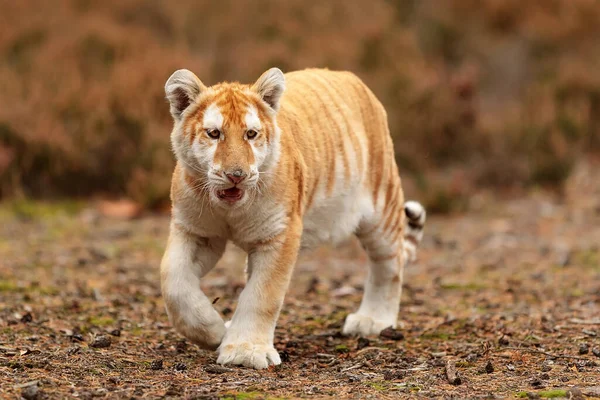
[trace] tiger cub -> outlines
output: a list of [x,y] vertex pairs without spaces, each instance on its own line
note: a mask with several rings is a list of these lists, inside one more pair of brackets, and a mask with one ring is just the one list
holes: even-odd
[[[363,298],[358,310],[347,317],[342,332],[347,335],[375,335],[385,328],[397,325],[404,264],[415,258],[425,220],[425,209],[417,202],[405,203],[384,108],[362,81],[352,73],[311,69],[285,74],[273,67],[251,85],[227,82],[207,87],[189,70],[177,70],[166,82],[165,89],[174,123],[171,139],[177,162],[172,179],[172,218],[168,243],[161,265],[162,292],[170,320],[179,332],[203,348],[218,349],[218,363],[263,368],[282,363],[273,343],[275,326],[299,251],[324,242],[339,242],[355,234],[367,252],[370,262]],[[232,319],[227,325],[200,288],[200,282],[222,256],[229,240],[248,253],[247,281]]]

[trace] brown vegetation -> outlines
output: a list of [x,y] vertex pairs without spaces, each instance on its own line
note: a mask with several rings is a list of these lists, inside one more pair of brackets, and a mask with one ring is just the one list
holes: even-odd
[[194,0],[168,1],[20,0],[0,4],[0,198],[16,195],[51,196],[102,194],[126,195],[150,206],[167,199],[172,163],[168,138],[171,124],[163,91],[164,82],[173,70],[184,67],[194,70],[207,85],[223,80],[254,81],[267,67],[278,66],[286,71],[316,66],[355,71],[370,86],[386,106],[396,145],[398,162],[412,189],[427,193],[427,202],[439,210],[450,208],[475,186],[521,186],[533,183],[562,183],[577,156],[600,147],[600,8],[595,0],[514,0],[388,1],[348,2],[227,0],[216,2]]

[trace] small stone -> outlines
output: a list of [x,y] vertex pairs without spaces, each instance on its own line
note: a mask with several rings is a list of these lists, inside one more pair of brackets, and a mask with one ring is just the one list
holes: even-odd
[[33,385],[30,385],[22,389],[21,394],[22,397],[27,400],[35,400],[41,398],[41,394],[38,386],[37,387],[37,384]]
[[182,394],[182,389],[178,386],[174,384],[171,384],[165,393],[166,396],[178,396]]
[[406,375],[406,373],[402,371],[389,370],[385,370],[383,374],[383,379],[389,381],[394,380],[398,380],[403,379]]
[[153,360],[150,365],[150,369],[153,370],[162,370],[163,368],[163,360],[161,359],[156,359],[158,360]]
[[120,337],[121,335],[121,331],[118,329],[114,329],[110,331],[110,335],[117,337]]
[[282,362],[289,362],[290,360],[290,356],[289,352],[285,351],[279,352],[280,358]]
[[233,371],[232,369],[228,368],[218,365],[207,365],[204,367],[204,371],[208,373],[215,374],[221,374]]
[[593,348],[592,352],[596,357],[600,357],[600,348]]
[[584,343],[585,344],[581,344],[579,348],[579,354],[584,355],[584,354],[588,354],[589,350],[589,346],[588,345]]
[[491,361],[488,361],[486,364],[485,369],[486,373],[490,374],[494,372],[494,367]]
[[187,343],[185,340],[181,340],[176,343],[176,349],[177,353],[184,353],[187,349]]
[[121,380],[117,377],[110,377],[106,380],[110,383],[114,385],[117,385],[120,381]]
[[336,297],[344,297],[352,295],[356,293],[357,293],[357,291],[354,287],[350,286],[343,286],[341,287],[336,289],[332,291],[331,292],[331,296]]
[[313,276],[310,281],[308,287],[306,291],[307,294],[313,293],[317,293],[317,288],[320,282],[320,280],[316,277]]
[[89,346],[95,348],[106,348],[110,347],[111,343],[111,340],[109,336],[103,335],[98,335],[100,336],[96,336],[94,340]]
[[381,331],[380,336],[381,338],[385,339],[396,340],[400,340],[404,339],[404,336],[402,332],[398,330],[391,327],[388,327]]
[[546,364],[544,364],[541,369],[542,372],[548,372],[552,370],[552,367],[550,365]]
[[574,388],[569,389],[567,393],[567,398],[573,400],[585,400],[586,398],[580,389],[576,387],[572,387]]
[[370,345],[370,341],[368,339],[361,337],[359,337],[357,343],[357,350],[360,350]]
[[531,380],[531,385],[534,387],[538,388],[543,386],[543,382],[538,378],[536,377]]
[[498,341],[499,345],[504,346],[510,345],[509,344],[509,340],[503,335]]
[[28,312],[22,316],[20,320],[21,322],[25,323],[29,323],[33,321],[32,313]]
[[448,360],[446,364],[446,375],[449,383],[453,385],[460,385],[462,382],[461,378],[458,375],[456,369],[456,365],[454,361],[450,360]]
[[187,370],[187,368],[186,364],[179,362],[181,363],[177,363],[174,365],[174,369],[177,371],[183,371]]
[[84,340],[83,336],[81,334],[75,333],[71,336],[72,341],[74,341],[83,342]]

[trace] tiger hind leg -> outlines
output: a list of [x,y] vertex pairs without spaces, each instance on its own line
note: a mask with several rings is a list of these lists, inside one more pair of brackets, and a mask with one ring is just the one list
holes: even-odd
[[404,264],[415,259],[417,246],[422,237],[426,214],[424,209],[418,202],[410,201],[404,204],[402,211],[406,217],[401,232],[395,232],[386,229],[385,224],[375,224],[375,228],[366,233],[359,231],[357,235],[369,258],[369,268],[367,278],[365,283],[363,299],[357,312],[348,315],[343,328],[343,335],[359,335],[364,336],[377,335],[384,329],[388,327],[396,328],[401,296]]

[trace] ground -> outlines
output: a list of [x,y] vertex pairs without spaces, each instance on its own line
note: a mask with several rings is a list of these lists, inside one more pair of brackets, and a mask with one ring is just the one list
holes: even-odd
[[[283,365],[263,371],[217,366],[215,352],[201,350],[185,340],[170,327],[160,294],[158,269],[167,234],[168,216],[151,215],[131,220],[107,218],[91,205],[73,204],[8,203],[0,207],[0,393],[8,398],[104,398],[311,398],[486,397],[490,398],[600,396],[600,196],[583,200],[576,194],[558,196],[540,192],[519,199],[503,200],[491,195],[474,196],[469,214],[430,217],[417,262],[407,268],[400,316],[403,326],[385,336],[365,339],[341,337],[340,332],[345,316],[358,307],[367,260],[354,240],[336,248],[321,248],[300,258],[276,331],[275,344],[282,357]],[[224,317],[230,317],[244,283],[241,251],[231,248],[218,266],[202,283]],[[456,367],[457,379],[446,373]]]

